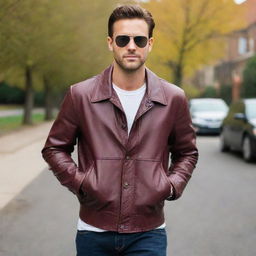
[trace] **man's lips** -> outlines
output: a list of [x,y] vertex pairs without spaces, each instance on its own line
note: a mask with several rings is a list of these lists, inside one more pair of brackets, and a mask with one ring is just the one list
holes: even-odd
[[129,58],[134,59],[135,58],[139,58],[139,56],[135,55],[125,55],[124,58]]

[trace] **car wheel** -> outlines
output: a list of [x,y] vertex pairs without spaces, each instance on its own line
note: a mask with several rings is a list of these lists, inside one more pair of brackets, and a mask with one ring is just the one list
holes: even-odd
[[226,144],[223,132],[221,132],[220,137],[220,148],[221,152],[226,152],[230,150],[229,146]]
[[252,150],[251,143],[250,139],[248,135],[245,135],[244,140],[243,138],[242,151],[244,160],[248,162],[252,160],[253,159]]

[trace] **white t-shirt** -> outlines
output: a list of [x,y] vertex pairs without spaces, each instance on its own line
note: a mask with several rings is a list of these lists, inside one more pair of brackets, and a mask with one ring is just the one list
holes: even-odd
[[[114,84],[113,83],[113,87],[117,94],[121,103],[126,116],[128,128],[128,134],[129,134],[135,117],[141,102],[146,90],[146,84],[144,84],[139,88],[135,90],[130,91],[124,90],[118,87]],[[77,228],[79,230],[85,230],[99,232],[103,232],[108,230],[99,229],[86,223],[79,218]],[[159,228],[163,228],[165,227],[165,223],[158,227]]]

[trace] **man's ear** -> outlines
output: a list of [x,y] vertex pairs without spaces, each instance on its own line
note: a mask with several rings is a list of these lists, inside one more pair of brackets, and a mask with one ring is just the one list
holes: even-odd
[[151,52],[153,45],[154,42],[154,38],[152,37],[148,39],[150,40],[148,42],[149,46],[149,52]]
[[108,36],[107,38],[107,42],[109,50],[109,51],[113,51],[113,39],[112,38]]

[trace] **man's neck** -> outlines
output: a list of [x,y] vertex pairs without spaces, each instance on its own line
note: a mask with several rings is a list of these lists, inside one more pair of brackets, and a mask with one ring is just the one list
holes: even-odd
[[144,65],[140,68],[137,70],[133,72],[126,72],[119,67],[115,62],[114,65],[112,77],[112,81],[115,85],[124,90],[131,91],[131,90],[135,90],[141,87],[145,82],[145,67]]

